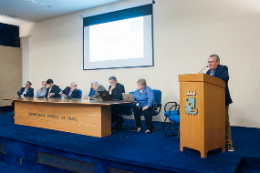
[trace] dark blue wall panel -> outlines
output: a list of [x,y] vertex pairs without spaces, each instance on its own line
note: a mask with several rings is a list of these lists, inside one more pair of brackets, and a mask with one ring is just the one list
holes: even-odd
[[143,16],[148,15],[152,15],[153,11],[153,5],[152,4],[141,6],[125,9],[113,12],[103,14],[87,17],[86,16],[83,20],[83,27],[91,25],[95,25],[103,23],[111,22],[121,20],[130,18]]
[[20,27],[11,25],[0,23],[0,45],[3,46],[20,47],[20,46],[19,29],[19,28]]

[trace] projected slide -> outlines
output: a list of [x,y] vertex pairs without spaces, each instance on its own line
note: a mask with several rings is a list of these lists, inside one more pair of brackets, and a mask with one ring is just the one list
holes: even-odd
[[144,56],[144,16],[122,20],[106,23],[95,25],[89,26],[89,62],[104,61],[124,59],[143,58]]
[[83,18],[83,69],[86,70],[113,68],[145,67],[150,67],[154,65],[153,56],[153,36],[152,13],[152,4],[141,6],[117,11]]

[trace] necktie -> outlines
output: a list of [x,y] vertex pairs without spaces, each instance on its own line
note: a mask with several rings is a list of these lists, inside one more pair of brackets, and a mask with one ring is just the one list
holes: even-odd
[[69,96],[71,96],[72,92],[71,89],[68,95]]

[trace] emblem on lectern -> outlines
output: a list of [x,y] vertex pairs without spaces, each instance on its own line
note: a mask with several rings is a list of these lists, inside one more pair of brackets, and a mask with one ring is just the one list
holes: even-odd
[[192,92],[189,91],[187,94],[186,103],[186,107],[184,109],[185,113],[188,114],[192,114],[196,115],[198,113],[198,109],[196,108],[195,107],[196,91]]

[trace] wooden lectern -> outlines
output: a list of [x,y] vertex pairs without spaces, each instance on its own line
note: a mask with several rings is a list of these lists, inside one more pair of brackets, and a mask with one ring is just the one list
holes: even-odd
[[180,89],[180,151],[183,151],[183,147],[186,147],[200,151],[202,158],[206,158],[208,151],[216,149],[221,148],[223,153],[225,152],[225,87],[226,85],[224,80],[204,74],[188,74],[186,75],[179,75]]

